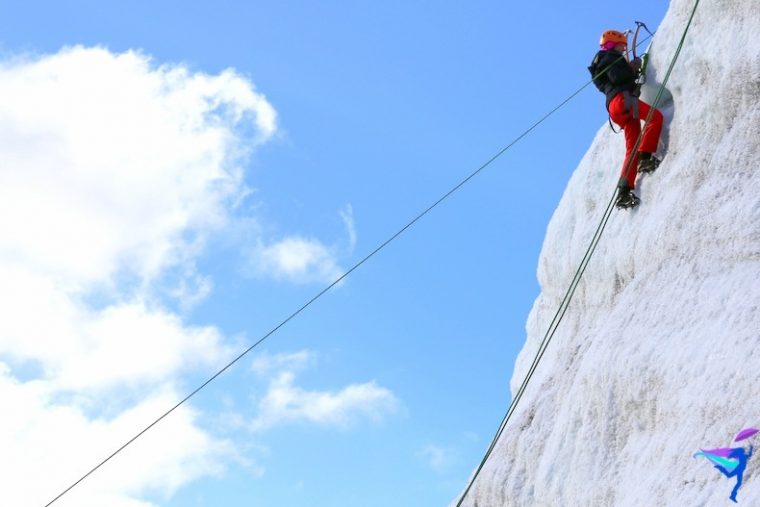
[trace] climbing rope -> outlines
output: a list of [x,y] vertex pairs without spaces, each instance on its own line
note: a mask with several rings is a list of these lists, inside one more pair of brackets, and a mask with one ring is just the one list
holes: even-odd
[[[488,160],[454,186],[446,193],[354,265],[333,282],[314,296],[249,347],[243,351],[207,380],[127,441],[117,449],[74,482],[43,507],[49,507],[90,476],[122,451],[193,397],[226,371],[319,299],[373,257],[461,188],[554,114],[583,91],[593,81],[588,81],[524,131]],[[638,44],[642,44],[652,36],[650,35]],[[599,73],[600,75],[607,70],[609,66]]]
[[[545,335],[542,340],[527,374],[510,405],[489,447],[455,507],[460,507],[465,499],[494,449],[498,440],[503,433],[507,425],[524,393],[526,388],[551,341],[568,308],[577,287],[601,238],[614,208],[614,202],[618,192],[616,188],[606,208],[602,218],[593,236],[590,244],[557,311],[554,316]],[[697,9],[700,0],[696,0],[690,16],[679,43],[660,87],[640,133],[631,152],[636,153],[640,145],[644,132],[661,100],[666,86],[679,55]],[[630,172],[635,157],[631,157],[624,171],[624,177]]]

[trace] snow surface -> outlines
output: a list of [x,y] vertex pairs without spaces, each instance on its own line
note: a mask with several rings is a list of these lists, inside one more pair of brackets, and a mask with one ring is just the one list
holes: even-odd
[[[463,505],[468,507],[541,506],[688,507],[734,505],[728,498],[736,479],[726,479],[705,460],[691,457],[701,448],[727,447],[740,429],[760,425],[760,135],[760,44],[757,40],[760,12],[758,0],[702,0],[667,88],[673,101],[665,104],[664,161],[655,173],[638,177],[637,191],[643,200],[638,210],[615,211],[568,311],[500,441]],[[527,343],[518,358],[511,386],[514,395],[522,381],[613,193],[624,154],[623,135],[615,136],[604,124],[574,174],[549,225],[537,272],[542,289],[527,320]],[[654,40],[650,55],[649,85],[643,96],[651,100],[669,65],[694,4],[694,0],[673,0]],[[739,505],[760,506],[760,449],[750,459],[738,497]],[[748,440],[760,448],[760,438]]]

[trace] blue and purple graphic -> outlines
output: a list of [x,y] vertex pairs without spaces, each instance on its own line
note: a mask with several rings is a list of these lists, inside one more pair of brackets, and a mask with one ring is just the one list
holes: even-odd
[[[743,447],[723,448],[702,450],[694,455],[694,457],[702,456],[714,463],[714,467],[728,478],[736,477],[737,481],[735,486],[732,491],[730,498],[733,502],[738,503],[736,496],[742,484],[744,472],[746,468],[747,463],[753,452],[753,446],[750,445],[748,453]],[[750,438],[757,434],[760,430],[753,428],[746,428],[739,432],[733,442],[739,442]]]

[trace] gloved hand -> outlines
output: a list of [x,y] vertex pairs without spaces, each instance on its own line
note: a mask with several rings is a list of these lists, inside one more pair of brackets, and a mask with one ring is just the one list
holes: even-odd
[[641,58],[637,57],[632,60],[629,64],[632,69],[637,76],[641,71],[642,63],[642,62]]

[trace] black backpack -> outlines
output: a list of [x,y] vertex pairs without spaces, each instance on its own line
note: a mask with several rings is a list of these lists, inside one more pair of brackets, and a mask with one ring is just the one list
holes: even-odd
[[592,78],[592,81],[599,91],[606,94],[608,88],[609,82],[607,75],[605,66],[600,65],[600,61],[603,53],[599,52],[595,56],[591,64],[588,68]]

